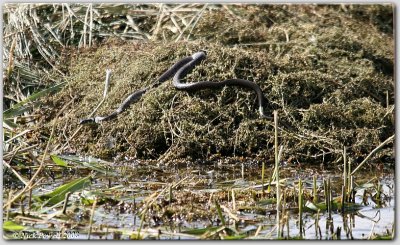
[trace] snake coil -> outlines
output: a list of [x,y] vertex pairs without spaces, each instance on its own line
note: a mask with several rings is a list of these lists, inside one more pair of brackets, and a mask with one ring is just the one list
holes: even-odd
[[108,115],[103,117],[95,117],[81,120],[79,124],[98,123],[116,118],[121,113],[127,109],[132,103],[136,102],[150,89],[158,86],[162,83],[173,77],[173,84],[176,89],[187,91],[197,91],[203,89],[212,88],[214,89],[226,86],[237,86],[251,89],[255,91],[258,101],[260,118],[271,118],[263,114],[267,105],[267,101],[260,87],[256,83],[242,79],[229,79],[217,82],[207,81],[202,81],[190,83],[182,83],[181,80],[199,63],[206,58],[206,54],[203,50],[188,57],[181,59],[159,77],[155,83],[148,87],[136,91],[128,96],[115,111]]

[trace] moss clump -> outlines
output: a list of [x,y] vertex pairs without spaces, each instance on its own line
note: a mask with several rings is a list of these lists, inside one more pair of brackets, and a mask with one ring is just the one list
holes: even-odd
[[[158,43],[154,42],[141,43],[110,40],[99,47],[84,51],[71,62],[68,84],[61,93],[49,99],[51,111],[59,109],[73,97],[76,101],[69,106],[57,125],[57,142],[62,145],[68,139],[71,151],[106,157],[125,155],[147,159],[206,158],[231,155],[273,157],[273,127],[271,121],[258,118],[255,93],[244,89],[232,87],[216,90],[204,90],[191,93],[175,90],[170,80],[147,92],[138,103],[134,104],[115,120],[83,128],[71,139],[72,134],[78,127],[79,119],[86,118],[99,102],[103,92],[105,69],[110,68],[113,72],[109,96],[95,115],[105,115],[115,110],[127,95],[151,84],[166,70],[178,60],[200,50],[207,50],[208,58],[187,77],[187,81],[210,80],[218,81],[230,78],[248,79],[260,85],[270,103],[267,113],[271,115],[274,108],[280,112],[280,142],[286,145],[284,157],[309,162],[335,161],[340,158],[343,145],[347,145],[349,154],[360,160],[383,141],[394,133],[394,80],[393,76],[394,46],[393,37],[388,35],[390,26],[383,16],[393,10],[391,5],[354,7],[335,5],[246,5],[241,7],[229,6],[230,12],[223,9],[211,10],[205,13],[192,33],[194,41]],[[376,157],[391,157],[392,147],[388,146]],[[363,13],[380,15],[361,19]],[[43,121],[48,130],[51,116]]]

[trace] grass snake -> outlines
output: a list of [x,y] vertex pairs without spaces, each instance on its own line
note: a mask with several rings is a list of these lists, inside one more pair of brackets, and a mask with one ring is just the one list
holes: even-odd
[[260,118],[272,118],[265,115],[264,112],[267,105],[267,101],[259,85],[250,81],[242,79],[229,79],[217,82],[207,81],[201,81],[190,83],[182,83],[181,80],[199,63],[206,58],[206,54],[203,50],[188,57],[181,59],[159,77],[156,82],[148,87],[138,90],[128,96],[115,111],[108,115],[103,117],[98,116],[81,120],[79,124],[98,123],[116,118],[121,113],[127,109],[131,104],[137,102],[149,89],[157,87],[162,83],[173,77],[173,84],[176,89],[188,91],[198,91],[202,89],[214,88],[221,88],[227,86],[237,86],[251,89],[255,91],[258,101]]

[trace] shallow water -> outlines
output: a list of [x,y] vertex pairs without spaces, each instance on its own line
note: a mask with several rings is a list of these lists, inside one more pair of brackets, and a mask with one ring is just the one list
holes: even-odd
[[[214,203],[209,201],[213,198],[226,207],[237,217],[239,221],[234,221],[224,209],[223,214],[229,227],[237,231],[244,239],[278,239],[276,220],[275,203],[257,204],[261,199],[261,164],[256,161],[229,163],[218,162],[202,165],[184,161],[173,165],[167,165],[136,161],[114,164],[112,170],[117,176],[97,174],[90,186],[71,195],[68,219],[56,216],[45,222],[23,222],[27,227],[55,232],[63,227],[70,235],[67,239],[87,239],[92,205],[82,206],[81,197],[88,197],[97,192],[102,198],[107,197],[112,201],[97,204],[93,218],[91,239],[129,239],[141,226],[141,212],[148,197],[155,193],[165,192],[154,199],[155,204],[149,209],[141,229],[143,239],[218,239],[222,236],[207,236],[188,234],[187,231],[210,227],[221,227],[221,222],[215,208]],[[375,234],[383,235],[392,232],[395,218],[394,175],[389,173],[380,173],[364,172],[355,174],[355,182],[359,189],[356,195],[356,203],[361,204],[357,211],[349,211],[342,215],[339,210],[332,213],[333,228],[327,228],[328,214],[321,211],[317,222],[320,229],[316,229],[317,212],[309,211],[303,214],[303,239],[366,239]],[[335,170],[322,170],[318,168],[306,168],[294,166],[283,167],[279,177],[284,180],[281,187],[290,193],[295,192],[298,180],[302,179],[305,192],[311,193],[313,176],[317,177],[317,185],[321,190],[323,179],[331,178],[334,197],[340,196],[340,186],[342,182],[342,172]],[[292,194],[293,200],[287,202],[289,219],[282,229],[282,237],[286,239],[296,239],[300,237],[296,194]],[[85,177],[91,171],[83,170],[68,174],[58,174],[54,182],[42,186],[33,191],[34,195],[50,191],[61,184],[80,177]],[[379,181],[382,187],[383,198],[380,207],[371,198]],[[38,220],[61,210],[62,204],[53,208],[39,209]],[[168,205],[168,191],[164,191],[172,183],[176,184],[181,181],[174,191],[174,202]],[[272,166],[266,166],[265,183],[268,183],[273,170]],[[363,190],[368,190],[371,194],[363,205]],[[20,207],[12,207],[9,212],[20,213]],[[231,193],[233,189],[237,196],[234,204]],[[173,210],[170,218],[166,218],[167,210]],[[272,197],[276,186],[271,186]],[[335,233],[341,228],[340,236]],[[365,184],[370,184],[369,188],[364,188]],[[230,233],[224,231],[222,237]]]

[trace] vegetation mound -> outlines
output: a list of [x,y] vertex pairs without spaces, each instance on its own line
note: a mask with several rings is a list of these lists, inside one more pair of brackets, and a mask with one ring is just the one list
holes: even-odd
[[[62,91],[46,99],[47,107],[42,109],[44,115],[38,127],[36,139],[50,133],[55,114],[62,108],[63,112],[56,122],[54,149],[107,158],[126,156],[147,159],[173,160],[178,158],[205,159],[221,156],[236,156],[273,159],[273,124],[271,120],[259,118],[255,93],[239,87],[229,87],[215,90],[207,89],[195,92],[177,91],[170,80],[150,90],[136,103],[114,120],[88,126],[78,126],[79,120],[88,117],[102,100],[106,68],[112,70],[111,84],[107,98],[94,114],[103,116],[111,113],[130,94],[155,82],[158,77],[178,60],[200,50],[206,50],[208,57],[189,74],[187,82],[205,80],[218,81],[230,78],[246,79],[259,84],[270,103],[266,113],[272,116],[275,109],[279,115],[279,142],[284,145],[283,159],[304,163],[332,163],[341,159],[344,145],[348,148],[347,153],[359,162],[381,143],[394,134],[394,48],[391,5],[228,5],[223,8],[210,8],[202,12],[190,34],[190,40],[170,42],[176,35],[171,28],[160,28],[153,41],[120,41],[110,39],[94,47],[75,52],[68,66],[69,75]],[[374,157],[384,161],[393,160],[393,144],[388,144]]]

